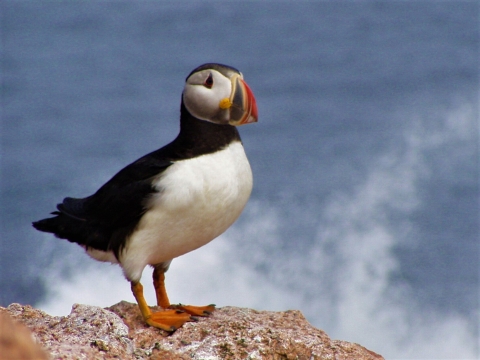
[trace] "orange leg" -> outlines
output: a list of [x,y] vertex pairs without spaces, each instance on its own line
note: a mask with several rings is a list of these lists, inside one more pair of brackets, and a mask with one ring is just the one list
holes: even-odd
[[170,307],[170,303],[168,297],[165,286],[165,275],[164,271],[159,269],[160,268],[154,268],[153,275],[153,282],[157,300],[157,305],[160,306],[165,309]]
[[131,286],[132,292],[135,297],[142,315],[147,324],[168,331],[174,331],[183,325],[183,324],[191,319],[190,315],[180,310],[166,310],[152,313],[145,300],[143,293],[143,287],[140,282],[135,283],[131,281]]
[[165,274],[163,269],[159,268],[155,268],[153,272],[153,282],[156,294],[157,300],[157,305],[165,309],[170,309],[179,310],[194,316],[207,316],[211,314],[215,309],[215,305],[213,304],[206,306],[194,306],[178,304],[179,305],[171,305],[168,298],[165,287]]

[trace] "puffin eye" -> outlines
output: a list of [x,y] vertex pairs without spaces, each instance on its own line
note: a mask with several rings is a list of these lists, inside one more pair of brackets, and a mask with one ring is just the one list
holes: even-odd
[[203,85],[207,88],[211,89],[213,86],[213,77],[211,73],[210,73],[208,77],[205,81]]

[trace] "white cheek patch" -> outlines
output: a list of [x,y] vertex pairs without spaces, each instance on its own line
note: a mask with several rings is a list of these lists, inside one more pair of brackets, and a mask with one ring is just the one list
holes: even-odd
[[183,95],[184,99],[184,103],[190,113],[194,116],[203,120],[207,120],[213,117],[216,113],[218,109],[218,102],[216,105],[216,97],[213,91],[201,85],[190,85],[185,87],[184,93]]
[[[219,105],[221,100],[225,98],[229,98],[232,90],[231,81],[220,73],[214,70],[207,70],[202,77],[195,77],[191,82],[187,82],[183,94],[184,103],[188,111],[194,116],[200,119],[213,122],[228,121],[228,111],[220,109]],[[213,77],[213,87],[210,89],[203,85],[202,79],[207,77],[210,72]]]

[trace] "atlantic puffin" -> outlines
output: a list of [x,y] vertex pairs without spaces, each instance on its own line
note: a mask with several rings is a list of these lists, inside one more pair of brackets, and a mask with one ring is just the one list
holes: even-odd
[[[236,126],[257,122],[258,117],[256,101],[252,91],[243,78],[242,73],[233,67],[215,63],[208,63],[195,68],[188,76],[182,93],[179,134],[171,143],[138,159],[118,172],[93,195],[83,198],[65,198],[51,214],[56,216],[34,222],[33,226],[40,231],[52,233],[57,237],[82,246],[90,256],[97,260],[119,264],[123,270],[124,276],[131,284],[131,289],[144,319],[147,324],[168,331],[174,331],[197,316],[207,316],[215,309],[215,305],[202,306],[178,305],[170,304],[165,287],[165,275],[173,259],[201,247],[217,237],[230,227],[240,215],[250,196],[253,182],[251,169]],[[140,280],[144,269],[148,265],[153,266],[153,281],[158,305],[163,310],[153,313],[147,305]]]

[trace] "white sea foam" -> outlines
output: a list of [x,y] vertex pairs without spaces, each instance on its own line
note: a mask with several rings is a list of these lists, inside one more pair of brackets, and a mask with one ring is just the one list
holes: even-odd
[[[401,151],[395,149],[373,162],[365,181],[351,193],[335,195],[324,208],[318,210],[316,240],[307,253],[299,254],[278,249],[278,238],[282,236],[281,228],[286,220],[274,206],[258,201],[251,201],[241,221],[214,242],[196,251],[174,260],[167,276],[167,287],[172,302],[244,306],[270,310],[301,309],[314,325],[326,330],[332,337],[357,342],[391,359],[473,359],[478,357],[478,331],[472,321],[454,312],[446,314],[415,303],[409,283],[392,283],[391,276],[399,267],[398,259],[394,256],[393,249],[396,244],[415,233],[415,227],[406,220],[402,222],[403,234],[393,230],[386,214],[391,211],[407,214],[419,207],[418,185],[433,176],[424,155],[430,151],[441,151],[446,145],[461,150],[460,144],[467,142],[472,143],[477,130],[474,107],[464,106],[450,113],[434,126],[427,125],[418,119],[404,135],[404,144]],[[68,279],[60,276],[54,265],[49,273],[49,298],[40,307],[51,314],[67,314],[74,302],[105,306],[124,300],[134,301],[119,268],[91,261]],[[145,286],[147,301],[153,305],[154,300],[149,271],[145,271],[142,280]],[[303,217],[301,208],[290,213]]]

